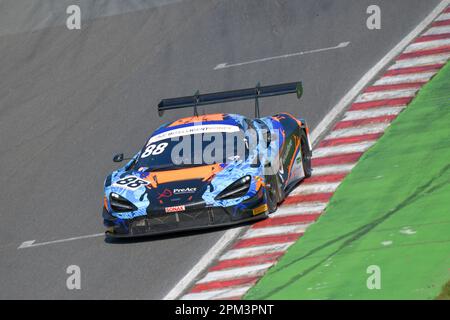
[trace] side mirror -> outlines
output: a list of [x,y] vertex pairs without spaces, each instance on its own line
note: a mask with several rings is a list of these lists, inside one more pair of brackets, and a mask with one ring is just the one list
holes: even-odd
[[113,162],[122,162],[124,159],[124,154],[122,153],[118,154],[116,154],[113,158]]

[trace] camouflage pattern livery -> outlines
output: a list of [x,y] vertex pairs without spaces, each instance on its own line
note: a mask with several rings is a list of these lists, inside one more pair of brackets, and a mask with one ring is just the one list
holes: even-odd
[[[107,237],[126,237],[165,233],[234,224],[246,221],[266,218],[269,213],[276,210],[278,203],[282,202],[289,191],[300,181],[311,173],[311,148],[309,140],[309,130],[304,120],[298,119],[286,112],[274,116],[252,119],[236,114],[213,114],[184,118],[161,126],[151,135],[144,146],[126,165],[110,174],[105,180],[103,216]],[[226,132],[237,132],[246,137],[248,133],[252,132],[255,143],[246,151],[245,156],[233,156],[218,162],[210,163],[201,162],[193,164],[174,164],[168,153],[178,147],[172,141],[176,138],[180,140],[214,130],[219,133]]]

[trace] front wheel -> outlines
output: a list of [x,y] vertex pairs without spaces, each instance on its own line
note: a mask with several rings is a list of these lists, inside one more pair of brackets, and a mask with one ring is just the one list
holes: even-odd
[[274,213],[277,209],[278,204],[277,185],[275,182],[275,176],[272,176],[266,183],[266,194],[267,202],[269,213]]

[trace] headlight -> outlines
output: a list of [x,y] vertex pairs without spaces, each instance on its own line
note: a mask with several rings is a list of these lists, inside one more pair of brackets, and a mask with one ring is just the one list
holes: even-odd
[[251,177],[251,176],[248,175],[241,178],[230,185],[221,192],[216,198],[217,200],[221,200],[234,198],[238,198],[246,195],[250,187]]
[[120,212],[133,211],[137,210],[137,207],[135,206],[128,200],[116,193],[112,192],[110,195],[110,204],[113,211]]

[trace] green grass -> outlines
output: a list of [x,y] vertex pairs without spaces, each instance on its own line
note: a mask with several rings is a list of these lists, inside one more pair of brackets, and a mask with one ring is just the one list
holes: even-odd
[[[359,163],[339,187],[319,221],[310,227],[302,238],[292,246],[279,262],[246,294],[245,299],[435,299],[441,291],[448,299],[448,286],[442,291],[443,286],[450,278],[450,63],[436,77],[421,90],[418,96],[406,110],[402,112],[383,136],[361,159]],[[379,266],[381,271],[381,289],[368,289],[366,282],[369,276],[366,269],[372,265]]]

